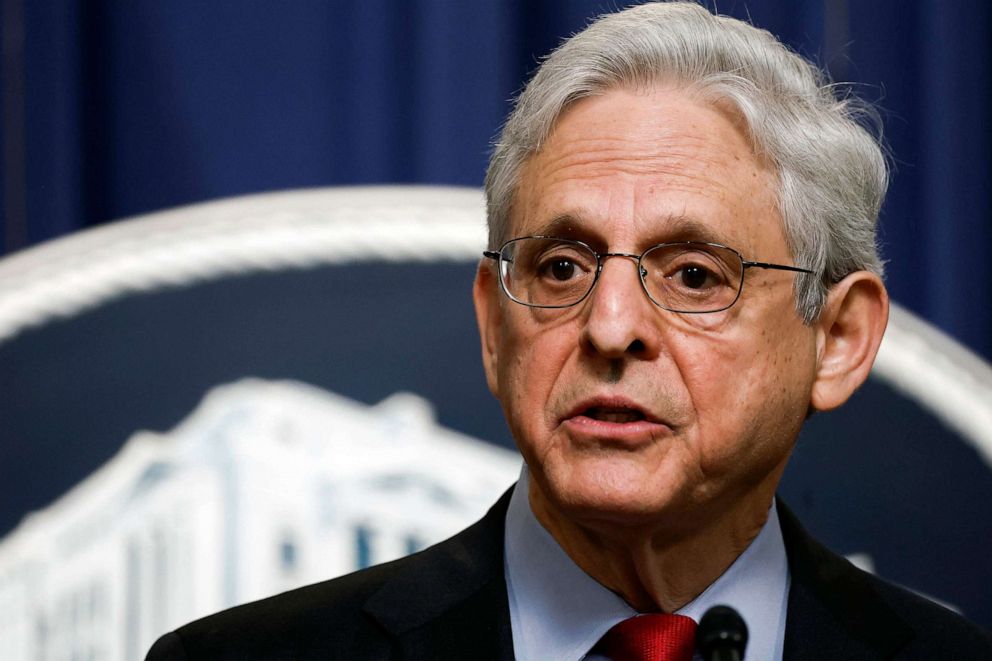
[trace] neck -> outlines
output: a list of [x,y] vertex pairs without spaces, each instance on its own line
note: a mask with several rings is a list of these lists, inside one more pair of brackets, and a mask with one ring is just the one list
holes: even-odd
[[[625,525],[597,520],[579,520],[561,513],[544,495],[533,478],[530,482],[529,496],[531,507],[536,517],[577,565],[598,582],[619,595],[636,610],[643,612],[674,612],[693,600],[722,575],[758,535],[767,518],[775,488],[758,487],[755,491],[737,498],[727,505],[711,504],[699,506],[698,511],[667,520],[663,516],[650,524]],[[683,525],[677,521],[706,521],[705,526]]]

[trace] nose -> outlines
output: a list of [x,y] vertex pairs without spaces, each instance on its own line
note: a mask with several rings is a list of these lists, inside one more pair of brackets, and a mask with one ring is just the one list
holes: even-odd
[[[657,351],[657,320],[660,311],[648,298],[643,288],[638,271],[638,256],[625,253],[612,253],[601,256],[603,265],[594,289],[589,295],[581,340],[591,352],[612,359],[628,356],[645,358],[652,357]],[[608,259],[612,257],[621,257],[626,259]]]

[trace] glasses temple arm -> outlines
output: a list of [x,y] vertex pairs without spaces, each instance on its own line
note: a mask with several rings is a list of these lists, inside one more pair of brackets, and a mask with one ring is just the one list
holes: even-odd
[[761,262],[744,261],[743,264],[744,268],[756,267],[765,269],[780,270],[805,273],[814,275],[815,271],[799,267]]

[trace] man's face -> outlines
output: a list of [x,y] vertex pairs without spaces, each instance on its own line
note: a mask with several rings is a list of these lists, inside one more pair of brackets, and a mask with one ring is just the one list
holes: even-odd
[[[808,408],[816,364],[815,330],[802,324],[794,308],[793,273],[749,269],[741,298],[728,310],[706,314],[677,314],[659,308],[644,295],[633,260],[609,258],[591,295],[571,309],[534,309],[512,302],[499,292],[494,270],[481,272],[476,292],[488,378],[534,479],[531,498],[536,513],[556,512],[586,524],[696,526],[700,520],[748,503],[766,508]],[[792,264],[777,206],[775,171],[754,153],[732,114],[671,87],[638,92],[618,90],[577,102],[563,115],[545,146],[525,164],[515,200],[511,236],[550,235],[582,240],[599,252],[639,253],[659,242],[689,240],[717,242],[736,249],[748,260]]]

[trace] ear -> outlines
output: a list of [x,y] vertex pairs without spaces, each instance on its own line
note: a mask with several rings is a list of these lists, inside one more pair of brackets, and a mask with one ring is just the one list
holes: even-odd
[[863,270],[849,275],[832,287],[817,323],[817,369],[811,395],[811,404],[814,409],[822,411],[833,409],[843,404],[867,378],[872,366],[888,320],[889,300],[885,286],[877,275]]
[[495,270],[485,259],[479,264],[473,286],[473,297],[481,343],[483,365],[489,388],[494,395],[498,397],[498,360],[499,332],[502,319],[501,296]]

